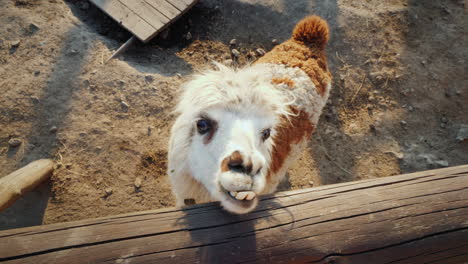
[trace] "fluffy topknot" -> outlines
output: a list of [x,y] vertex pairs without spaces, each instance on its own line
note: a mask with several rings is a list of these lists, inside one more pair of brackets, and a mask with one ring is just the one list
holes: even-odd
[[324,48],[328,41],[329,37],[329,28],[327,22],[318,16],[308,16],[300,21],[296,26],[293,32],[292,36],[294,40],[310,45],[315,45],[322,49]]

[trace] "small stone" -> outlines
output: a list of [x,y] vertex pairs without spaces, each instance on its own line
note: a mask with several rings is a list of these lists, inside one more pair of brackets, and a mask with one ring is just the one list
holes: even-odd
[[52,126],[49,131],[51,133],[56,133],[58,129],[56,126]]
[[236,49],[232,49],[231,52],[232,55],[237,58],[240,56],[240,52]]
[[141,187],[142,183],[142,182],[141,178],[137,177],[135,180],[134,184],[135,188],[139,189]]
[[464,141],[468,141],[468,125],[464,124],[462,124],[457,134],[456,140],[460,142]]
[[176,76],[180,79],[182,79],[182,75],[179,73],[177,73]]
[[440,123],[440,127],[442,128],[446,128],[446,123]]
[[247,55],[247,58],[251,60],[256,60],[256,53],[251,51],[251,53],[250,51]]
[[449,120],[445,117],[442,117],[441,120],[442,123],[447,123],[448,121]]
[[276,39],[272,39],[272,44],[276,46],[277,45],[279,44],[279,41]]
[[39,98],[35,96],[32,96],[28,98],[32,100],[30,101],[33,102],[35,104],[39,103]]
[[127,112],[129,108],[129,106],[125,101],[121,101],[120,104],[121,107],[124,112]]
[[444,160],[438,160],[433,163],[436,165],[438,166],[436,167],[448,167],[449,165],[448,161]]
[[414,107],[412,106],[408,106],[408,110],[411,112],[414,111]]
[[265,50],[261,48],[257,48],[255,52],[256,52],[257,55],[261,57],[262,55],[263,57],[266,53]]
[[43,46],[47,43],[45,41],[41,41],[40,43],[39,41],[39,46]]
[[457,95],[461,95],[461,91],[460,90],[456,90],[455,93]]
[[100,152],[102,149],[102,147],[101,146],[97,146],[96,149],[96,150]]
[[232,59],[228,59],[224,61],[223,64],[227,66],[232,66],[233,64],[233,60]]
[[235,39],[231,39],[229,43],[231,46],[236,46],[237,44],[237,40]]
[[15,48],[19,47],[21,41],[19,40],[14,40],[10,42],[11,47]]
[[192,39],[192,35],[189,31],[185,36],[186,40],[191,40]]
[[113,192],[112,188],[107,188],[106,187],[105,192],[106,197],[111,195]]
[[154,127],[150,126],[147,128],[147,135],[150,136],[151,136],[153,128]]
[[400,123],[402,126],[406,126],[407,124],[407,122],[403,120],[401,120]]
[[314,181],[308,181],[309,185],[312,186],[314,185]]
[[36,33],[40,29],[36,24],[32,23],[28,26],[28,30],[30,34],[32,34]]
[[146,75],[145,77],[145,81],[148,83],[152,83],[154,81],[154,77],[150,75]]
[[8,142],[9,146],[13,148],[18,147],[20,144],[21,146],[22,141],[20,139],[16,138],[11,138]]
[[34,76],[39,76],[40,75],[40,71],[35,71],[34,74]]
[[186,53],[190,56],[191,56],[195,53],[192,51],[190,51]]

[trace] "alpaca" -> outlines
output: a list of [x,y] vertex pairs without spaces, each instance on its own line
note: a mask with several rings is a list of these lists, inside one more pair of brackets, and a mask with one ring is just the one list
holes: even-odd
[[292,38],[277,46],[258,60],[255,64],[236,70],[217,63],[217,70],[210,70],[196,75],[183,86],[184,90],[175,111],[178,115],[171,131],[168,158],[168,173],[176,200],[177,206],[182,206],[189,201],[199,203],[214,201],[219,201],[226,211],[238,214],[250,212],[258,205],[258,195],[273,193],[285,175],[288,168],[306,146],[310,138],[329,95],[331,87],[331,75],[328,70],[325,52],[325,48],[329,35],[328,24],[318,16],[310,16],[305,18],[298,23],[293,31]]

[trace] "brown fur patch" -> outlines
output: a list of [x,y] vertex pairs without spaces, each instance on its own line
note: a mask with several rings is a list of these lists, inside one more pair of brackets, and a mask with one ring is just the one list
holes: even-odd
[[297,67],[304,71],[309,76],[316,87],[319,94],[323,96],[325,93],[327,85],[331,82],[331,75],[327,67],[326,55],[324,50],[318,47],[308,46],[291,39],[277,46],[271,51],[257,61],[256,63],[264,63],[283,64],[292,67]]
[[272,173],[276,173],[280,170],[291,151],[291,145],[299,143],[302,139],[310,139],[311,136],[314,129],[314,124],[310,121],[309,116],[306,112],[300,111],[293,107],[291,107],[291,112],[296,115],[290,117],[288,121],[285,116],[280,123],[279,127],[277,128],[277,132],[273,139],[275,143],[272,153],[272,158],[269,171],[267,175],[267,181],[271,180],[270,178]]
[[282,84],[282,83],[287,85],[289,88],[293,88],[295,84],[294,81],[289,78],[284,77],[282,78],[273,78],[272,81],[273,84]]
[[221,172],[226,172],[230,170],[229,164],[237,164],[242,165],[243,163],[243,158],[240,152],[239,151],[235,151],[229,156],[224,159],[221,164]]

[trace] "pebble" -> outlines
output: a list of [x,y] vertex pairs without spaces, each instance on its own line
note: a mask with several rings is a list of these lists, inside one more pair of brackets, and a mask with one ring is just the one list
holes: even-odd
[[35,71],[34,74],[34,76],[39,76],[40,75],[40,71]]
[[120,103],[121,107],[124,112],[127,112],[129,108],[129,106],[125,101],[121,101]]
[[20,139],[16,138],[11,138],[8,142],[9,146],[14,148],[15,147],[19,147],[17,146],[21,145],[22,141]]
[[277,45],[279,44],[279,41],[276,39],[272,39],[272,44],[276,46]]
[[444,122],[440,123],[440,127],[442,128],[446,128],[446,123],[442,123]]
[[456,140],[460,142],[464,141],[468,141],[468,125],[464,124],[462,124],[457,134]]
[[145,81],[149,83],[152,83],[154,81],[154,77],[150,75],[146,75],[145,77]]
[[238,57],[240,56],[240,52],[236,49],[232,49],[231,52],[232,55],[237,58]]
[[257,55],[261,57],[262,55],[263,57],[266,53],[265,50],[261,48],[257,48],[255,52],[256,52]]
[[312,186],[314,185],[314,181],[308,181],[309,185]]
[[112,188],[106,188],[105,191],[106,196],[110,196],[113,192]]
[[442,117],[441,120],[442,123],[447,123],[448,121],[446,117]]
[[436,165],[438,166],[436,167],[447,167],[449,166],[448,161],[444,160],[438,160],[433,163]]
[[414,107],[412,106],[408,106],[408,110],[411,111],[415,110],[414,109]]
[[35,25],[37,24],[31,23],[28,27],[29,32],[32,34],[33,34],[40,30],[39,26]]
[[235,39],[231,39],[229,43],[232,47],[233,46],[237,45],[237,40]]
[[56,133],[58,129],[56,126],[52,126],[49,131],[51,133]]
[[461,95],[461,91],[460,90],[456,90],[455,94],[457,95]]
[[400,123],[401,125],[406,126],[407,124],[407,122],[403,120],[401,120]]
[[19,47],[21,41],[19,40],[14,40],[10,42],[11,47],[15,48],[18,47]]
[[179,73],[177,73],[176,76],[180,79],[182,79],[182,75]]
[[135,180],[134,184],[135,188],[139,189],[141,187],[142,183],[142,182],[141,178],[137,177]]
[[189,32],[188,32],[185,37],[187,41],[188,40],[191,40],[192,38],[192,34]]

